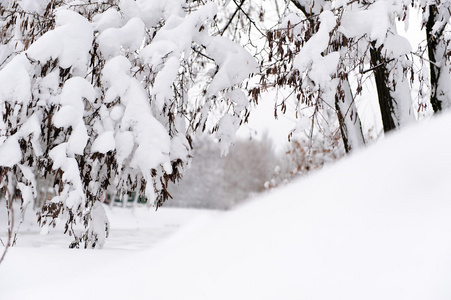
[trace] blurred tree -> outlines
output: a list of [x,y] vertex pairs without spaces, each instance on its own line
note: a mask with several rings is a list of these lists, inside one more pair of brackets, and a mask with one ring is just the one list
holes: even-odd
[[190,167],[179,184],[170,185],[168,189],[173,198],[165,204],[170,206],[221,209],[229,209],[247,199],[254,194],[264,191],[264,183],[270,179],[276,163],[276,158],[270,141],[267,137],[260,140],[237,140],[226,157],[220,157],[220,150],[217,143],[209,136],[197,137],[194,143],[193,158]]

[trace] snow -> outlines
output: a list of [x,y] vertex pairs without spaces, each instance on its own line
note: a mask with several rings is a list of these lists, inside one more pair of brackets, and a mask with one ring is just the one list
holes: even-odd
[[128,131],[123,131],[125,132],[120,132],[116,133],[115,140],[116,147],[117,153],[116,159],[118,163],[119,164],[123,164],[124,160],[130,155],[133,149],[134,145],[133,135],[132,132]]
[[80,123],[73,127],[73,130],[68,140],[68,144],[67,153],[69,156],[73,156],[75,154],[82,155],[89,138],[86,127],[81,121]]
[[95,15],[93,18],[93,26],[95,31],[103,32],[105,30],[109,28],[117,28],[121,26],[122,22],[121,14],[114,8],[111,8],[100,14]]
[[3,106],[4,101],[18,102],[22,102],[26,105],[31,99],[30,90],[31,85],[30,81],[30,77],[27,69],[28,65],[27,60],[23,55],[18,55],[0,71],[0,104]]
[[37,88],[33,91],[36,93],[36,98],[38,98],[38,106],[44,106],[48,104],[60,103],[60,96],[58,92],[59,82],[59,69],[58,71],[54,71],[42,78],[38,78],[36,81]]
[[302,72],[309,68],[311,63],[323,58],[322,57],[321,54],[327,47],[329,43],[330,36],[329,35],[330,31],[335,27],[336,23],[336,18],[331,11],[326,11],[320,14],[320,26],[317,33],[309,39],[296,57],[293,64],[295,68]]
[[102,71],[103,77],[102,76],[103,83],[109,88],[105,95],[105,102],[108,103],[112,101],[117,97],[125,93],[129,86],[130,79],[129,72],[131,67],[131,63],[123,56],[117,56],[107,61]]
[[219,147],[222,155],[226,155],[228,152],[229,146],[235,142],[235,135],[239,127],[240,118],[226,114],[221,118],[219,122],[218,131],[216,132],[216,136],[219,140]]
[[336,88],[336,84],[331,84],[331,75],[336,73],[338,63],[341,55],[337,52],[332,52],[323,57],[318,57],[314,60],[313,60],[311,68],[313,69],[309,73],[309,77],[318,85],[325,86],[332,89],[335,93]]
[[30,167],[24,166],[19,164],[19,167],[26,181],[29,185],[25,185],[24,183],[20,182],[18,182],[18,186],[21,191],[23,198],[24,205],[26,205],[32,202],[34,198],[33,195],[37,195],[36,186],[36,180],[34,176],[33,171]]
[[[134,138],[135,142],[138,146],[129,165],[133,168],[140,169],[143,174],[149,173],[151,169],[157,168],[161,164],[169,162],[170,142],[170,138],[168,133],[161,123],[153,116],[144,90],[137,80],[132,79],[129,89],[123,96],[123,103],[126,103],[126,108],[121,123],[121,128],[126,129],[131,128],[134,134]],[[150,183],[150,173],[147,178]]]
[[21,192],[24,201],[24,205],[27,205],[31,203],[34,198],[33,195],[33,187],[23,184],[25,183],[19,182],[17,184],[18,188]]
[[[451,166],[449,130],[451,123],[451,114],[444,114],[430,121],[424,121],[388,136],[377,144],[309,177],[256,199],[230,212],[172,209],[161,209],[156,212],[137,207],[132,211],[105,208],[113,230],[102,251],[76,251],[63,248],[69,238],[51,228],[49,236],[36,237],[30,220],[26,220],[16,247],[10,249],[0,268],[1,299],[49,299],[49,288],[53,295],[64,295],[65,299],[365,299],[449,299],[451,295],[451,238],[451,207],[450,194]],[[50,261],[52,272],[47,272]],[[73,289],[80,285],[84,289]]]
[[316,89],[323,89],[322,99],[333,107],[335,103],[335,93],[338,81],[336,80],[331,80],[331,76],[336,73],[338,63],[340,59],[340,54],[337,52],[331,52],[324,56],[322,54],[329,44],[330,37],[330,33],[336,25],[336,18],[331,11],[325,11],[320,14],[320,26],[318,30],[305,44],[295,58],[293,63],[293,67],[301,72],[308,72],[309,79],[313,81],[314,87]]
[[66,128],[71,126],[73,130],[68,140],[67,154],[70,155],[77,154],[82,155],[89,138],[86,127],[83,120],[84,110],[85,106],[83,102],[85,98],[91,103],[93,103],[95,99],[95,92],[92,86],[84,78],[78,77],[73,77],[66,81],[61,94],[61,108],[56,113],[53,120],[54,126]]
[[56,169],[61,168],[64,164],[67,157],[66,156],[67,143],[60,143],[62,144],[55,146],[51,151],[50,149],[49,155],[53,162],[53,168]]
[[106,58],[114,57],[120,54],[121,48],[123,48],[132,52],[135,51],[142,45],[145,31],[145,26],[143,22],[138,18],[132,18],[122,27],[118,29],[116,28],[109,28],[105,30],[99,35],[98,40],[99,46],[101,51]]
[[346,10],[343,14],[341,21],[340,31],[348,38],[358,38],[367,34],[371,41],[372,40],[376,41],[376,48],[383,44],[391,23],[389,18],[390,6],[387,1],[383,0],[374,2],[368,9],[364,8],[357,8]]
[[160,113],[163,109],[163,107],[167,100],[173,97],[172,83],[175,81],[180,65],[179,59],[173,56],[166,60],[163,68],[157,75],[155,79],[154,87],[152,93],[156,97],[155,106]]
[[12,167],[16,164],[19,163],[22,158],[22,152],[19,145],[17,137],[17,135],[14,135],[6,139],[0,146],[0,166],[7,167]]
[[28,118],[19,130],[18,134],[22,137],[26,137],[30,136],[30,138],[34,153],[38,156],[38,155],[42,155],[43,151],[41,146],[39,142],[40,130],[40,112],[35,112],[35,113],[28,117]]
[[43,3],[35,1],[25,0],[21,0],[23,1],[18,1],[19,6],[25,11],[37,13],[41,13],[44,8],[45,10],[45,5],[44,5],[46,1],[43,1]]
[[[53,201],[65,201],[65,205],[69,208],[77,207],[85,198],[82,187],[81,179],[80,178],[78,164],[74,156],[73,149],[78,150],[85,145],[87,139],[79,132],[77,130],[85,131],[85,126],[81,125],[75,128],[67,143],[62,143],[56,146],[48,153],[53,162],[52,168],[55,170],[61,168],[63,171],[62,181],[68,183],[60,194],[54,196]],[[78,128],[82,126],[82,129]]]
[[177,44],[170,40],[162,40],[158,41],[155,41],[145,47],[140,51],[140,55],[143,59],[146,64],[149,64],[152,68],[156,68],[163,63],[163,58],[167,55],[178,50]]
[[122,13],[126,16],[130,18],[134,17],[138,17],[143,20],[147,28],[155,27],[162,18],[166,19],[170,16],[183,16],[184,14],[182,7],[182,1],[178,0],[169,0],[165,1],[155,0],[141,0],[137,1],[129,0],[122,0],[119,6]]
[[88,57],[88,53],[92,45],[93,33],[92,25],[83,17],[79,14],[75,12],[67,10],[58,10],[56,13],[56,28],[46,33],[30,46],[26,52],[29,57],[44,63],[51,59],[59,59],[60,66],[65,69],[72,67],[81,71],[85,71]]
[[93,206],[91,210],[91,221],[88,232],[88,237],[95,236],[95,243],[98,243],[101,248],[105,245],[106,235],[102,233],[109,229],[109,221],[105,209],[100,201],[96,201]]
[[386,53],[396,58],[411,53],[412,49],[412,47],[408,39],[402,36],[393,34],[389,34],[384,45],[384,50],[388,52]]
[[116,106],[111,110],[110,115],[110,117],[112,120],[117,122],[118,121],[123,117],[124,112],[124,108],[121,106]]
[[228,39],[223,37],[216,36],[209,39],[209,41],[204,41],[205,46],[208,53],[215,61],[219,65],[219,69],[208,88],[207,93],[211,97],[221,90],[241,82],[249,75],[258,71],[258,64],[251,54],[239,46]]
[[114,132],[112,131],[106,131],[101,134],[97,137],[93,143],[91,150],[95,152],[103,153],[104,154],[115,149],[115,143]]
[[298,36],[302,33],[303,25],[302,21],[304,20],[303,18],[299,16],[295,13],[288,13],[282,20],[279,26],[280,29],[289,28],[288,24],[289,25],[293,32],[293,36]]
[[[110,103],[117,97],[121,97],[121,104],[117,109],[113,108],[111,114],[112,119],[120,125],[120,129],[115,132],[115,143],[117,151],[117,163],[122,164],[133,153],[130,159],[129,166],[134,169],[140,170],[147,182],[152,182],[151,169],[157,169],[161,164],[169,175],[172,171],[170,164],[170,157],[171,141],[168,133],[164,126],[155,118],[150,107],[147,94],[140,82],[129,75],[131,65],[129,60],[123,56],[117,56],[107,61],[103,70],[103,80],[108,90],[105,96],[105,102]],[[148,184],[146,191],[146,195],[150,200],[155,197],[152,184]],[[113,142],[111,139],[111,146]]]
[[[125,186],[137,177],[138,187],[145,180],[147,197],[152,203],[166,176],[172,172],[171,161],[186,161],[190,155],[186,133],[190,131],[181,113],[172,124],[172,113],[162,115],[164,104],[174,97],[173,82],[189,61],[193,45],[212,59],[210,78],[199,114],[202,122],[219,106],[230,104],[225,116],[211,116],[220,124],[217,133],[223,154],[234,140],[243,110],[250,105],[238,85],[259,68],[251,54],[224,37],[210,35],[210,25],[218,9],[211,1],[192,13],[185,12],[186,4],[184,0],[121,0],[118,9],[113,8],[89,21],[80,14],[62,9],[57,10],[55,28],[36,40],[27,51],[12,58],[0,72],[0,103],[3,110],[10,109],[12,116],[0,121],[0,166],[20,168],[17,184],[27,205],[38,188],[34,173],[40,171],[19,164],[32,150],[22,156],[21,143],[31,143],[35,154],[49,153],[53,169],[62,168],[62,182],[56,175],[58,193],[51,201],[63,203],[65,210],[74,209],[79,224],[84,214],[90,223],[88,233],[100,246],[104,244],[103,228],[111,223],[117,239],[107,240],[104,251],[68,252],[61,228],[43,228],[48,245],[35,238],[36,228],[29,224],[30,211],[17,248],[11,250],[0,270],[0,299],[49,298],[49,290],[66,298],[147,299],[292,299],[392,299],[448,298],[450,234],[449,174],[449,141],[445,140],[450,123],[448,115],[428,124],[418,125],[382,143],[308,179],[267,195],[229,213],[219,214],[209,211],[161,210],[166,219],[156,226],[159,215],[142,213],[146,208],[135,207],[131,215],[125,210],[110,209],[97,201],[91,208],[84,193],[100,191],[100,177],[110,173],[110,163],[101,164],[94,152],[105,153],[115,149],[119,175],[114,178],[114,185]],[[320,17],[318,32],[306,43],[293,65],[302,72],[306,72],[321,95],[333,108],[337,80],[331,80],[341,57],[327,47],[337,20],[325,1],[304,0],[298,2]],[[411,51],[409,40],[398,36],[392,12],[408,1],[380,1],[367,6],[352,2],[344,12],[340,30],[347,36],[357,39],[364,35],[382,45],[388,57],[403,57]],[[409,106],[399,103],[400,118],[407,118],[410,101],[408,82],[399,68],[392,72],[393,81],[404,84],[396,92]],[[39,140],[42,122],[66,129],[43,152]],[[98,42],[100,54],[108,58],[101,74],[101,87],[96,79],[99,70],[87,60]],[[93,168],[89,174],[81,174],[75,155],[84,155]],[[149,218],[135,227],[116,227],[115,213],[121,214],[121,223]],[[22,6],[37,12],[45,7],[28,0],[21,0]],[[31,99],[39,101],[33,114],[26,109]],[[47,75],[47,63],[56,63],[55,70]],[[6,133],[7,121],[15,128]],[[73,1],[65,7],[75,6],[82,2]],[[175,108],[180,113],[189,105]],[[184,222],[188,214],[194,223]],[[85,177],[89,184],[82,184],[81,175]],[[195,89],[187,85],[187,95]],[[298,124],[297,131],[309,124]],[[46,109],[50,115],[43,120]],[[3,51],[11,54],[12,47]]]

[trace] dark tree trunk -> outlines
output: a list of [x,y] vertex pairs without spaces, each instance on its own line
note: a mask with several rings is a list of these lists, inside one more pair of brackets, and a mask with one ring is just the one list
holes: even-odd
[[391,91],[389,85],[388,79],[389,77],[389,73],[387,69],[387,62],[383,56],[381,52],[382,46],[376,49],[375,46],[375,42],[372,42],[372,46],[370,50],[371,62],[371,67],[374,73],[375,80],[377,91],[384,132],[389,132],[397,127],[395,119],[395,112],[394,110],[396,102],[391,95]]
[[337,114],[338,119],[340,128],[340,132],[342,137],[344,148],[346,153],[349,153],[351,149],[350,148],[349,142],[348,133],[346,125],[343,114],[341,111],[339,103],[340,99],[336,96],[335,103],[335,107]]
[[434,4],[428,7],[429,13],[428,20],[426,24],[426,30],[427,44],[430,66],[431,97],[430,100],[432,106],[435,113],[442,111],[442,100],[440,100],[438,96],[439,82],[441,70],[437,65],[437,59],[437,55],[439,44],[439,39],[436,37],[442,34],[443,27],[435,36],[433,32],[433,28],[436,22],[437,16],[437,8]]

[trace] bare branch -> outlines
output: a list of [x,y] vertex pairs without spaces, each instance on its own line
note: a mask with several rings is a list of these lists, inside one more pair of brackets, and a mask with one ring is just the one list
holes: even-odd
[[6,245],[2,255],[0,259],[0,264],[2,263],[10,246],[12,246],[13,235],[14,221],[14,210],[13,205],[12,196],[8,189],[5,186],[7,197],[6,202],[9,219],[8,222],[8,237]]

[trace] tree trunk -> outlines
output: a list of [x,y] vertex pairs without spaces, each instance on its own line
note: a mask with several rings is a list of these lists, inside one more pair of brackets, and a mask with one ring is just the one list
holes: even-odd
[[346,153],[348,153],[353,150],[361,147],[365,145],[360,118],[359,118],[357,110],[350,86],[348,79],[346,78],[343,82],[342,89],[344,93],[344,98],[340,99],[337,92],[335,99],[335,107],[339,123],[341,135]]
[[449,74],[448,70],[444,70],[445,65],[443,62],[445,55],[445,46],[440,38],[442,37],[443,31],[445,26],[443,26],[434,32],[434,27],[438,18],[438,13],[436,5],[430,5],[428,9],[429,13],[428,19],[426,25],[426,32],[428,53],[430,65],[430,73],[431,93],[430,100],[434,113],[440,112],[446,107],[451,107],[450,102],[445,91],[447,87],[442,85],[446,85],[450,84],[449,79]]
[[395,101],[391,95],[391,91],[389,85],[388,79],[389,77],[389,73],[387,69],[387,63],[381,53],[382,45],[378,48],[375,47],[375,42],[372,42],[372,46],[370,49],[371,63],[371,67],[373,70],[378,95],[378,99],[384,131],[385,133],[397,128],[398,127],[398,123],[395,117]]

